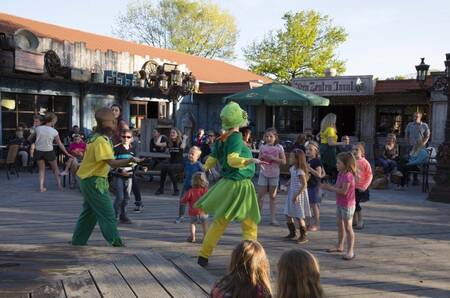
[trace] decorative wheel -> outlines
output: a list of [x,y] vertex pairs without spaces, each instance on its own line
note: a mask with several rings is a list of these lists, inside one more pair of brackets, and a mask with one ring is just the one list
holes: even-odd
[[158,66],[159,66],[157,62],[153,60],[148,60],[150,61],[145,62],[143,66],[142,65],[142,70],[146,70],[145,71],[148,75],[148,76],[152,75],[156,75],[158,72]]
[[55,76],[59,71],[61,68],[61,61],[59,57],[56,53],[56,52],[52,50],[48,50],[45,54],[44,59],[45,63],[45,67],[47,71],[51,76]]

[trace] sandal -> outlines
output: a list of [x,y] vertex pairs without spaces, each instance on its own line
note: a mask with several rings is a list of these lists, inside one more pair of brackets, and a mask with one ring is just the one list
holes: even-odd
[[327,249],[326,252],[329,253],[341,253],[345,250],[341,249],[343,250],[336,248],[329,248],[331,249]]
[[345,255],[341,258],[344,260],[345,260],[349,261],[354,259],[356,256],[354,253],[353,256],[349,257],[351,256]]
[[195,238],[194,240],[190,235],[187,239],[187,242],[194,243],[196,242]]

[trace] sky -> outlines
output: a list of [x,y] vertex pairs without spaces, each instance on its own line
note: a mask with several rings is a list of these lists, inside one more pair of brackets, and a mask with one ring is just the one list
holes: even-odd
[[[282,17],[284,13],[313,9],[332,18],[334,25],[342,26],[348,34],[347,41],[337,49],[337,56],[346,61],[346,75],[372,75],[379,78],[386,78],[398,75],[410,75],[415,73],[414,65],[420,63],[420,57],[426,57],[425,62],[431,65],[431,69],[443,70],[444,66],[445,53],[450,51],[450,39],[446,30],[450,30],[450,0],[431,0],[427,1],[409,0],[379,0],[375,1],[351,0],[210,0],[235,17],[239,33],[238,41],[235,49],[237,58],[231,63],[245,68],[246,64],[241,51],[254,40],[260,40],[271,30],[281,29],[283,25]],[[0,11],[19,16],[104,35],[112,35],[112,28],[119,13],[125,11],[127,0],[81,0],[75,1],[37,0],[0,0]]]

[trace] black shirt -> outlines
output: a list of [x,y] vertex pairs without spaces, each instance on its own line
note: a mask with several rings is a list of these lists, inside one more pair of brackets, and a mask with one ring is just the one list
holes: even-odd
[[170,155],[170,160],[169,158],[170,163],[174,164],[177,163],[183,163],[183,150],[181,147],[181,142],[178,144],[174,142],[169,142],[167,148]]
[[[154,138],[151,138],[150,145],[150,151],[153,152],[163,152],[165,151],[165,147],[162,147],[156,146]],[[166,136],[162,135],[161,138],[161,143],[168,143],[168,140]]]
[[[310,177],[307,185],[309,189],[310,188],[313,188],[317,186],[320,181],[320,178],[317,177],[310,173]],[[317,170],[317,168],[322,167],[323,167],[323,165],[320,159],[316,158],[308,161],[309,164],[312,169]]]
[[20,151],[28,151],[29,144],[27,140],[23,137],[21,138],[17,138],[17,137],[13,139],[9,142],[9,145],[20,145],[19,150]]

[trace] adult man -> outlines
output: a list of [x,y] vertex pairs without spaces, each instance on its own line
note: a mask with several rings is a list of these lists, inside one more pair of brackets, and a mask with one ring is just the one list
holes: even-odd
[[[419,138],[421,138],[425,147],[428,142],[430,137],[430,130],[427,124],[421,121],[423,114],[420,112],[415,112],[413,116],[413,121],[408,123],[405,130],[405,138],[408,143],[408,153],[413,147]],[[413,179],[413,185],[418,185],[418,180],[416,172]]]

